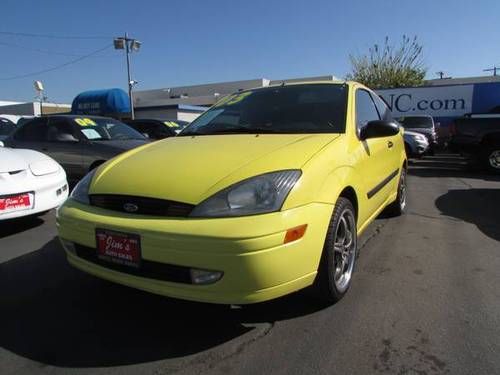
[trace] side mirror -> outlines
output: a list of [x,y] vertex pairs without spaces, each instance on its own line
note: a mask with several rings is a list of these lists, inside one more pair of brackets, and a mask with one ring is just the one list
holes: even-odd
[[395,122],[392,121],[377,120],[371,121],[366,124],[366,126],[361,129],[359,136],[361,140],[365,140],[371,138],[377,138],[393,136],[399,133],[400,129],[399,125]]
[[1,140],[0,143],[0,147],[4,147],[4,144]]

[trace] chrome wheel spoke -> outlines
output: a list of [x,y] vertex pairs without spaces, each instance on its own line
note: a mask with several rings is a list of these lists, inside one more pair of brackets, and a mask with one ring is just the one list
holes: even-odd
[[356,229],[354,216],[351,210],[345,210],[341,215],[336,228],[336,235],[334,241],[333,267],[334,273],[333,277],[337,289],[342,292],[348,287],[351,277],[355,258],[354,256],[356,248]]
[[496,150],[491,153],[489,159],[490,165],[495,168],[500,168],[500,150]]

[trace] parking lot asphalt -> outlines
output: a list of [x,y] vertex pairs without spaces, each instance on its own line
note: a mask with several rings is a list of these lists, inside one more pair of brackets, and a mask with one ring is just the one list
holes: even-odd
[[0,374],[186,374],[205,373],[264,374],[500,374],[500,178],[472,170],[457,156],[443,154],[413,162],[410,169],[408,214],[398,218],[379,217],[362,236],[360,255],[351,290],[345,298],[334,306],[326,307],[318,303],[305,291],[273,301],[256,305],[227,307],[174,300],[148,294],[94,278],[69,267],[56,238],[54,212],[29,220],[0,223]]

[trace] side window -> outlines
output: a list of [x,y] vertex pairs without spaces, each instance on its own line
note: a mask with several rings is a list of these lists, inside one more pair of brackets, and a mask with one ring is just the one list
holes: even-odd
[[34,142],[39,141],[41,142],[46,140],[47,124],[47,118],[36,118],[32,120],[25,123],[14,135],[14,139],[22,141]]
[[76,140],[79,136],[75,128],[67,119],[63,118],[51,118],[49,121],[47,133],[47,140],[51,142],[72,141]]
[[371,96],[368,91],[360,89],[356,90],[356,124],[358,131],[362,128],[369,122],[375,120],[380,120],[380,118]]
[[393,120],[392,115],[387,105],[382,99],[381,97],[377,95],[372,93],[372,97],[378,111],[379,115],[382,120],[389,121]]

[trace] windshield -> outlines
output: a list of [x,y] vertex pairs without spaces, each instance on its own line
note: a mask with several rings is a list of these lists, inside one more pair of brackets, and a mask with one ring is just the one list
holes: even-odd
[[7,119],[1,118],[0,119],[0,135],[8,135],[16,129],[16,127],[14,123]]
[[116,140],[145,139],[144,136],[129,126],[116,120],[109,118],[74,118],[74,121],[80,126],[80,130],[87,139],[97,141]]
[[433,123],[432,118],[431,118],[427,116],[414,116],[410,117],[402,117],[397,120],[402,124],[403,128],[431,128],[433,127]]
[[175,133],[179,133],[180,132],[189,125],[189,122],[180,120],[164,120],[163,123],[168,127],[172,129]]
[[299,85],[273,87],[262,89],[246,91],[234,94],[222,99],[179,134],[179,136],[190,135],[208,135],[222,133],[230,134],[249,133],[339,133],[345,132],[345,122],[347,98],[347,86],[342,84],[305,84]]

